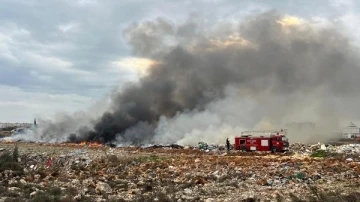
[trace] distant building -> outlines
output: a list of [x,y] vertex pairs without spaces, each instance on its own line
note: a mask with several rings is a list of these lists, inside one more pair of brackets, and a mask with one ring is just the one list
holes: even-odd
[[341,130],[342,137],[345,138],[353,138],[360,137],[360,128],[353,123],[351,121],[350,124],[346,127]]
[[0,123],[0,129],[4,128],[13,127],[20,128],[20,127],[24,128],[28,128],[31,127],[32,124],[30,123]]

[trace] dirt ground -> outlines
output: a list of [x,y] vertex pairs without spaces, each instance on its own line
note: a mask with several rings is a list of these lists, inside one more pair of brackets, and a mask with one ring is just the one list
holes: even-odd
[[[29,201],[208,201],[345,201],[360,201],[360,163],[354,161],[348,162],[345,157],[330,158],[314,158],[290,154],[249,153],[239,152],[224,153],[224,151],[212,152],[205,152],[197,149],[141,148],[132,147],[122,148],[114,148],[98,145],[56,144],[17,143],[19,156],[16,163],[20,166],[17,173],[13,163],[9,168],[3,169],[0,178],[1,182],[0,187],[0,201],[22,200]],[[15,147],[15,143],[0,142],[0,152],[12,154]]]

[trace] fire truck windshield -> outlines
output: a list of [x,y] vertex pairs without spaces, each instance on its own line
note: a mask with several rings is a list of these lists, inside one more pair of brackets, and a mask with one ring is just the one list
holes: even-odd
[[284,136],[282,137],[282,141],[288,142],[288,138]]

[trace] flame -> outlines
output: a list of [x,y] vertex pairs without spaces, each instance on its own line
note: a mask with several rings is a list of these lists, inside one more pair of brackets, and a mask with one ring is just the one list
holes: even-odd
[[94,141],[90,142],[84,141],[83,142],[77,143],[63,143],[59,144],[60,146],[69,147],[103,147],[104,145],[102,143]]
[[81,142],[75,145],[78,146],[85,147],[83,146],[90,147],[101,147],[104,145],[99,142],[94,141],[88,142],[85,141]]
[[14,143],[15,141],[11,139],[3,139],[5,143]]
[[104,145],[98,142],[89,142],[88,147],[101,147]]
[[77,145],[81,146],[85,146],[87,144],[84,140],[84,142],[81,142]]

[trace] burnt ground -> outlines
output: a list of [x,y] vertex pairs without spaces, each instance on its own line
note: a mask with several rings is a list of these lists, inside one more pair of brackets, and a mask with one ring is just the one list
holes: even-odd
[[234,152],[227,153],[223,151],[207,152],[196,149],[148,148],[129,147],[125,148],[113,148],[96,145],[92,147],[82,145],[68,144],[57,145],[29,143],[17,143],[18,152],[14,153],[15,143],[9,143],[1,142],[0,147],[0,201],[139,201],[285,201],[360,201],[360,164],[353,154],[353,160],[348,162],[348,155],[335,155],[322,158],[316,158],[292,153],[282,154]]

